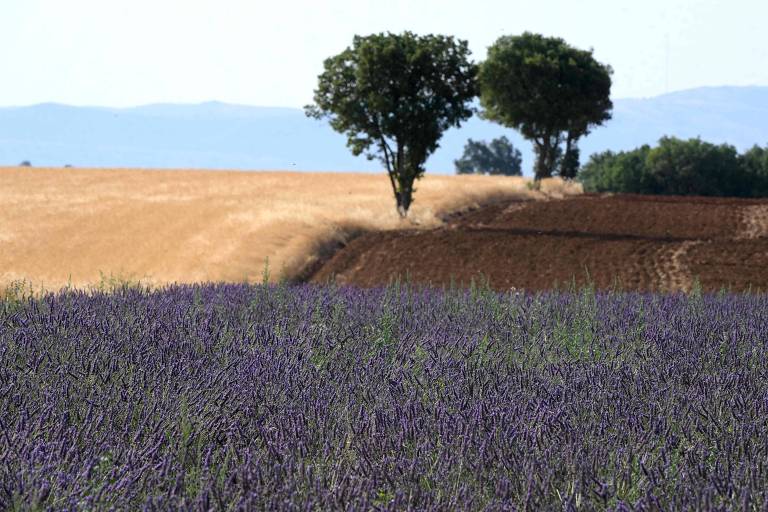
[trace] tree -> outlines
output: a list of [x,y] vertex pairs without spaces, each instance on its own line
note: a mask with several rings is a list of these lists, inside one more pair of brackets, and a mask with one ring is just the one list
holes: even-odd
[[314,93],[314,104],[305,107],[306,114],[317,119],[328,118],[332,129],[347,135],[347,145],[354,155],[366,154],[369,159],[379,158],[387,170],[399,214],[405,217],[413,200],[414,182],[424,175],[424,162],[438,147],[438,142],[445,130],[462,122],[472,115],[470,102],[477,94],[475,79],[478,67],[470,62],[467,42],[440,35],[417,36],[410,32],[399,34],[388,33],[354,37],[352,46],[324,61],[324,72],[318,77],[318,86]]
[[698,138],[683,140],[673,137],[664,137],[659,140],[659,145],[650,151],[646,160],[646,167],[656,186],[656,193],[682,195],[725,196],[748,196],[749,192],[736,148],[726,144],[717,145],[705,142]]
[[563,178],[568,179],[573,179],[577,176],[580,164],[580,151],[577,145],[572,142],[570,144],[566,141],[566,149],[564,154],[560,160],[559,170],[558,174]]
[[645,145],[632,151],[615,153],[611,151],[607,151],[591,155],[589,162],[582,167],[578,174],[578,179],[582,184],[585,192],[607,192],[653,194],[656,188],[646,166],[647,157],[651,149],[649,145]]
[[464,148],[464,152],[461,158],[454,161],[457,174],[482,174],[516,176],[522,175],[521,166],[522,161],[521,152],[515,148],[506,137],[504,136],[492,140],[490,144],[480,141],[476,142],[470,138]]
[[725,144],[716,145],[696,139],[683,140],[672,137],[662,137],[655,148],[645,145],[634,150],[616,153],[609,151],[593,155],[580,172],[578,178],[587,192],[611,192],[653,194],[752,197],[768,195],[765,175],[762,170],[763,151],[757,146],[743,155],[739,155],[733,146]]
[[568,178],[575,176],[578,166],[578,139],[589,133],[590,129],[611,118],[610,88],[612,68],[594,60],[591,52],[570,47],[564,40],[526,32],[519,36],[502,36],[489,48],[487,60],[480,65],[478,78],[483,117],[520,131],[522,135],[533,142],[536,155],[535,180],[552,176],[556,171],[562,176]]
[[740,161],[745,173],[749,176],[751,185],[752,196],[757,197],[764,197],[768,196],[768,145],[765,148],[755,145],[740,156]]

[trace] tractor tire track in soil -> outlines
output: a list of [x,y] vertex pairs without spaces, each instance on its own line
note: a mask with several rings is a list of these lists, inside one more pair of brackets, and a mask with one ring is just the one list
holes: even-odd
[[692,291],[694,279],[687,261],[689,249],[704,242],[700,240],[689,240],[683,242],[665,247],[659,250],[656,256],[654,267],[657,273],[659,286],[660,291],[671,292],[679,291],[688,292]]
[[768,236],[768,205],[751,205],[743,208],[743,225],[737,234],[736,239],[753,239],[762,238]]
[[353,240],[329,259],[308,280],[312,282],[334,282],[368,287],[385,285],[395,277],[406,278],[416,284],[439,286],[485,280],[495,289],[547,290],[557,286],[594,284],[598,289],[615,288],[642,291],[690,292],[697,279],[705,292],[725,288],[735,291],[768,289],[768,200],[693,197],[586,194],[557,200],[506,201],[445,217],[443,226],[432,230],[372,232]]

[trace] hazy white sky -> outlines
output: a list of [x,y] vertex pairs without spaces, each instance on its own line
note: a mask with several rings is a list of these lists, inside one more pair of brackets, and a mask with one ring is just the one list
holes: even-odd
[[323,59],[344,50],[354,35],[385,31],[450,34],[468,40],[476,61],[484,59],[487,47],[499,36],[530,31],[559,36],[580,48],[594,48],[596,58],[614,67],[613,97],[642,97],[705,85],[768,85],[768,0],[471,0],[378,0],[277,1],[241,0],[0,0],[0,105],[24,105],[51,101],[79,105],[129,106],[157,102],[196,102],[214,100],[263,106],[302,106],[310,102]]

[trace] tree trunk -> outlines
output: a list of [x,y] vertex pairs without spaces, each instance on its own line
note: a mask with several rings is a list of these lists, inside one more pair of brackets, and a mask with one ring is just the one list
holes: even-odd
[[566,148],[560,165],[559,174],[563,179],[572,179],[576,177],[579,167],[579,149],[576,143],[576,138],[569,132],[566,141]]
[[547,177],[550,178],[554,175],[557,165],[557,160],[559,147],[556,143],[555,145],[550,145],[548,158],[547,159],[547,170],[548,174]]
[[555,131],[542,136],[539,140],[534,139],[535,150],[536,154],[535,181],[538,182],[545,178],[551,178],[557,169],[558,159],[560,152],[560,144],[562,140],[560,133]]
[[544,178],[551,177],[551,170],[548,169],[548,165],[550,149],[550,138],[545,136],[543,144],[535,143],[535,147],[536,159],[534,180],[538,182]]
[[406,157],[406,150],[404,145],[399,138],[396,140],[397,148],[395,158],[395,169],[394,176],[390,175],[396,202],[397,211],[401,218],[406,218],[412,201],[413,187],[414,178],[408,167],[408,163]]
[[401,218],[406,218],[411,204],[412,204],[413,186],[413,178],[405,177],[401,177],[398,181],[398,190],[396,193],[397,211]]

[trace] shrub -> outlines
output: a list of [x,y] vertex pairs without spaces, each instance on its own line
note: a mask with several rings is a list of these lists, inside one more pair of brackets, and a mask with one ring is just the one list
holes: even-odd
[[755,197],[768,195],[768,158],[764,149],[756,147],[741,156],[733,146],[726,144],[717,145],[703,141],[699,138],[684,140],[673,137],[663,137],[655,148],[645,145],[634,150],[618,152],[607,151],[593,155],[577,176],[587,192],[613,192],[650,194]]

